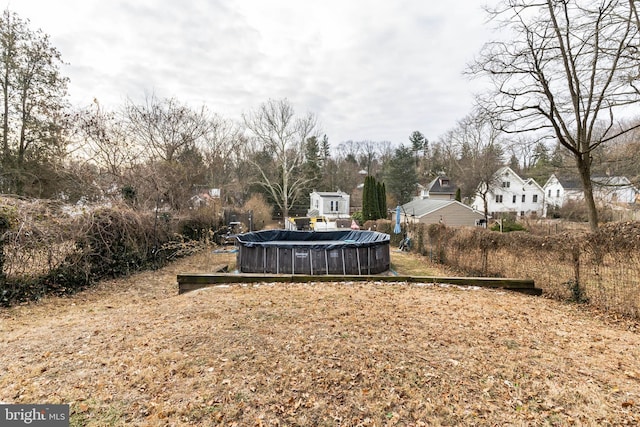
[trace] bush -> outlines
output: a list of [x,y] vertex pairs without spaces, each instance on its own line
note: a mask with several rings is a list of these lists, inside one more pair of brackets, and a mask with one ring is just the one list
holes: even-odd
[[363,212],[361,211],[357,211],[352,214],[352,219],[356,221],[358,224],[362,224],[364,223],[364,219]]
[[514,220],[510,218],[506,218],[502,220],[502,230],[499,222],[494,223],[489,230],[494,231],[510,232],[515,231],[526,231],[526,228],[521,224]]
[[[588,210],[586,204],[583,200],[578,201],[574,200],[568,200],[562,207],[557,209],[557,217],[560,218],[575,222],[588,222]],[[601,206],[597,208],[599,222],[610,222],[614,220],[613,210],[607,206]]]
[[[266,201],[263,195],[259,193],[254,193],[248,201],[244,204],[243,209],[246,212],[250,212],[252,220],[251,229],[256,230],[263,229],[266,225],[270,223],[273,215],[273,209]],[[249,228],[249,224],[245,224],[247,231]]]
[[179,233],[187,239],[200,241],[208,239],[214,231],[222,227],[222,219],[215,207],[208,206],[204,206],[190,211],[188,217],[184,217],[179,221],[178,226]]
[[[6,218],[1,212],[19,211],[20,227],[12,227],[0,233],[7,240],[0,247],[0,260],[5,262],[0,274],[0,305],[11,305],[19,302],[37,299],[46,294],[62,295],[76,292],[103,278],[127,275],[145,269],[158,267],[170,259],[195,252],[200,247],[174,231],[180,229],[170,215],[157,215],[153,212],[132,210],[124,204],[111,207],[87,208],[81,213],[67,215],[59,208],[46,201],[13,201],[0,205],[0,218]],[[5,222],[13,224],[13,217],[9,216]]]

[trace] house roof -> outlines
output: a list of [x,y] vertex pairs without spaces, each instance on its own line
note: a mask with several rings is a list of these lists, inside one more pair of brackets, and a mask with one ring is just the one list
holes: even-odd
[[603,186],[626,187],[632,187],[631,183],[627,177],[623,176],[601,176],[597,177],[592,177],[591,180],[596,184]]
[[312,193],[314,193],[321,197],[333,197],[333,198],[337,197],[341,197],[348,196],[348,194],[340,191],[336,192],[319,192],[315,191]]
[[582,185],[579,178],[573,176],[565,175],[552,174],[546,182],[543,187],[544,188],[551,184],[552,180],[555,178],[558,182],[565,190],[569,190],[582,191]]
[[527,178],[525,181],[524,185],[526,185],[536,187],[542,192],[544,192],[543,187],[538,184],[536,180],[532,178]]
[[556,176],[556,177],[564,189],[569,189],[582,190],[582,185],[579,179],[574,177],[564,177]]
[[415,199],[401,206],[408,217],[414,214],[416,218],[420,218],[426,215],[441,209],[452,204],[456,204],[466,209],[474,211],[472,208],[457,201],[453,200],[424,199],[423,199]]
[[[433,180],[426,186],[427,192],[431,194],[456,194],[457,187],[452,181],[452,180],[445,176],[438,176]],[[443,182],[448,182],[448,185],[443,185]]]

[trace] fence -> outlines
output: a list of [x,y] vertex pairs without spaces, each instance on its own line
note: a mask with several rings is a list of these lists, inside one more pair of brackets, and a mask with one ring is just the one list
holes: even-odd
[[[572,300],[590,304],[597,308],[640,319],[640,221],[605,224],[595,233],[578,230],[566,231],[556,234],[542,236],[524,232],[499,233],[480,228],[451,228],[441,225],[408,224],[409,234],[412,239],[412,251],[424,256],[461,274],[485,277],[505,277],[534,279],[536,287],[543,289],[543,295],[564,300]],[[378,222],[374,225],[380,231],[392,229],[388,221]],[[401,239],[397,234],[392,240],[392,245]]]

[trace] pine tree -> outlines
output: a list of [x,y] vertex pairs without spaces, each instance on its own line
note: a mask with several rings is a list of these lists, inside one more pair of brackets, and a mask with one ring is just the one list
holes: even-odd
[[363,200],[362,204],[363,206],[362,210],[363,216],[363,220],[369,220],[371,216],[370,195],[370,176],[366,176],[364,181],[363,194]]
[[378,182],[376,186],[376,190],[378,203],[378,212],[377,219],[386,218],[387,207],[386,206],[386,197],[384,183]]

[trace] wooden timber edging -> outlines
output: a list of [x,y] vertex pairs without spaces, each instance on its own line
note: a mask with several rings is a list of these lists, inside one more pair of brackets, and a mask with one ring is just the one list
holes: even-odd
[[256,283],[265,282],[269,283],[280,282],[305,283],[312,282],[344,282],[355,281],[427,283],[436,283],[510,290],[531,295],[542,295],[542,290],[536,287],[533,279],[502,278],[474,277],[447,277],[425,276],[410,276],[400,275],[396,276],[380,275],[296,275],[254,274],[246,273],[242,274],[220,273],[202,273],[198,274],[177,274],[177,280],[180,294],[199,289],[223,284],[242,283]]

